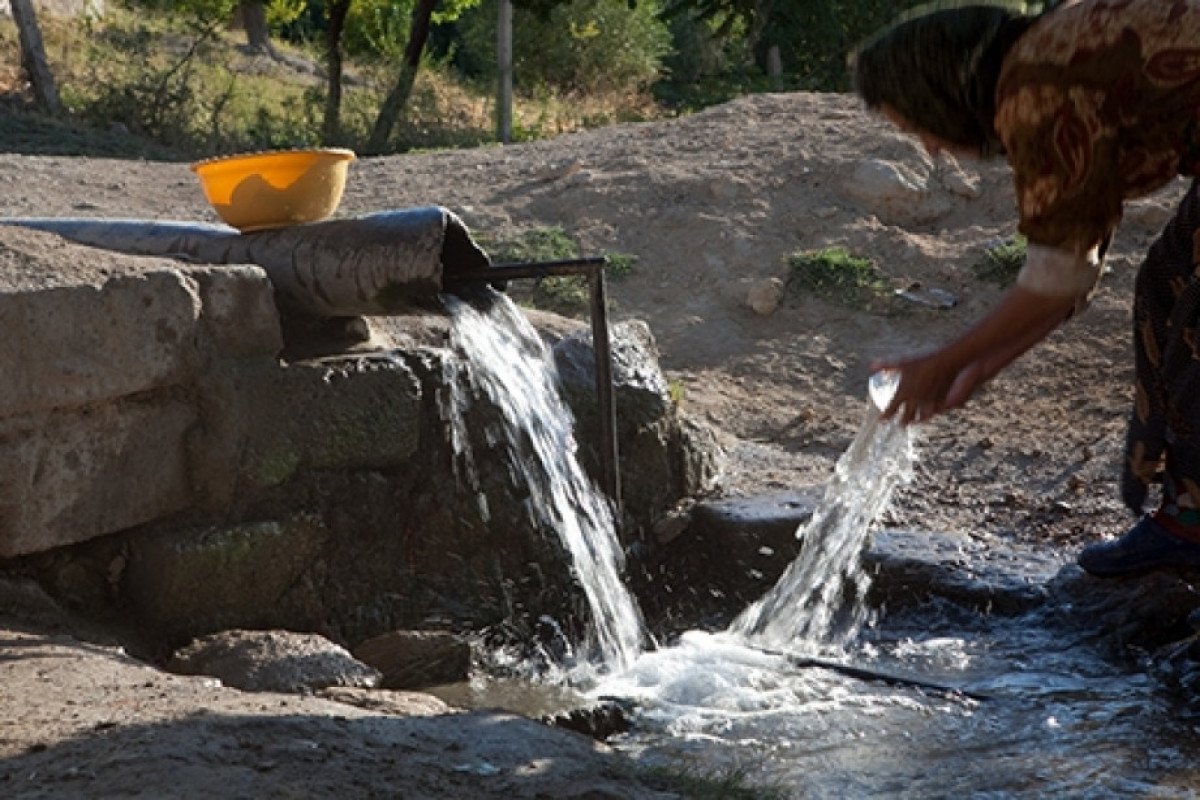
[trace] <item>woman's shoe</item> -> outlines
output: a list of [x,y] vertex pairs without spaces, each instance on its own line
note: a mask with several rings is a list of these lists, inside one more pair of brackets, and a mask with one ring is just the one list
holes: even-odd
[[1099,577],[1113,577],[1135,574],[1163,567],[1200,567],[1200,545],[1177,538],[1148,514],[1118,540],[1087,546],[1077,557],[1078,564],[1091,575]]

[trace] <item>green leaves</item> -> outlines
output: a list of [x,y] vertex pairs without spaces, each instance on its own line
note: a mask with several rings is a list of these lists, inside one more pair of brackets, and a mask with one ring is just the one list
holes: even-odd
[[815,296],[852,307],[867,307],[879,295],[886,292],[887,286],[882,274],[872,261],[864,257],[854,255],[845,247],[831,247],[818,250],[805,251],[793,254],[788,260],[788,273],[785,283],[785,295],[793,299],[806,296]]

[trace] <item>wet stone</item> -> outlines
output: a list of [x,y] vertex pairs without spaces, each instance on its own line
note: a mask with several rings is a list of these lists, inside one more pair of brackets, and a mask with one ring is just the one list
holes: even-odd
[[470,674],[472,655],[470,643],[460,636],[444,631],[394,631],[371,638],[353,649],[354,656],[382,673],[381,689],[412,689],[467,680]]
[[695,505],[690,528],[697,534],[710,534],[722,531],[735,531],[762,546],[787,550],[797,549],[796,537],[799,527],[810,519],[820,497],[816,490],[775,493],[738,498],[699,502]]
[[693,507],[685,530],[663,544],[649,568],[654,577],[654,591],[643,594],[643,602],[652,615],[659,614],[684,627],[726,624],[731,609],[739,609],[767,592],[800,551],[799,530],[811,517],[821,495],[820,486],[800,490],[697,502]]
[[630,731],[632,727],[628,713],[621,703],[614,701],[603,701],[594,706],[564,712],[546,717],[543,721],[552,726],[566,729],[585,734],[599,741],[604,741],[612,736]]
[[919,605],[932,596],[941,597],[961,605],[1004,614],[1022,613],[1039,605],[1048,597],[1046,585],[1063,567],[1067,557],[999,541],[984,542],[964,536],[927,531],[887,529],[875,533],[863,560],[864,569],[873,576],[870,603],[896,609]]

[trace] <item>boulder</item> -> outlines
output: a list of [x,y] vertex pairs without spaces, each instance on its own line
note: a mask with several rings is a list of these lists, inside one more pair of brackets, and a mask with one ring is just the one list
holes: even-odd
[[865,209],[874,214],[885,224],[902,225],[923,225],[939,219],[951,210],[953,204],[930,186],[930,176],[927,168],[916,169],[908,164],[877,159],[869,159],[860,163],[843,186],[843,191]]
[[362,642],[353,649],[353,656],[382,673],[380,687],[386,689],[414,689],[449,683],[463,682],[469,678],[472,658],[471,644],[460,636],[444,631],[393,631]]
[[641,579],[649,584],[638,593],[646,597],[644,603],[648,616],[664,620],[670,627],[689,628],[699,623],[722,626],[728,623],[730,614],[756,600],[770,589],[801,550],[801,528],[811,517],[821,496],[820,487],[810,487],[798,490],[745,497],[697,500],[687,515],[686,528],[669,541],[651,558]]
[[248,691],[307,692],[334,686],[372,688],[378,685],[380,677],[378,672],[356,660],[342,647],[318,635],[279,631],[230,630],[214,634],[195,641],[176,652],[166,666],[169,671],[185,675],[206,675],[218,678],[225,685]]
[[1048,597],[1047,585],[1064,566],[1061,553],[999,541],[987,541],[950,533],[899,529],[886,529],[872,533],[870,545],[863,558],[864,567],[874,576],[868,602],[896,611],[921,606],[932,596],[941,597],[968,608],[994,613],[1018,614],[1040,606]]
[[282,520],[146,531],[128,537],[128,557],[121,594],[144,625],[164,636],[177,638],[209,633],[231,626],[273,625],[289,620],[280,617],[285,596],[301,576],[312,567],[329,533],[316,515],[301,514]]
[[50,410],[0,418],[0,558],[45,551],[147,523],[180,512],[193,502],[185,439],[197,420],[196,407],[168,396],[140,396],[87,408]]
[[[657,346],[647,323],[633,319],[612,326],[611,352],[624,513],[638,530],[647,530],[684,498],[713,492],[724,465],[724,455],[711,429],[687,417],[677,406],[670,387],[659,366]],[[564,336],[554,344],[553,353],[565,398],[578,422],[581,459],[594,477],[599,474],[598,440],[599,434],[599,411],[595,377],[595,361],[590,331],[579,329]]]

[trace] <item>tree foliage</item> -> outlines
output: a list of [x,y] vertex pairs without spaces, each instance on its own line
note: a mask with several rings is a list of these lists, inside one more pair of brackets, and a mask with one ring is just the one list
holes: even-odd
[[917,0],[670,0],[664,12],[669,17],[690,14],[711,24],[717,38],[741,37],[750,55],[759,66],[765,69],[767,51],[774,47],[779,48],[785,72],[791,76],[793,85],[813,89],[843,89],[847,87],[845,58],[856,43],[905,10],[917,4]]
[[[477,142],[488,138],[485,92],[491,94],[495,76],[497,0],[407,0],[115,0],[112,15],[92,23],[80,69],[62,84],[67,113],[105,127],[117,123],[150,139],[199,153],[309,145],[323,142],[388,153],[397,146]],[[515,0],[514,67],[519,101],[541,116],[527,130],[536,132],[645,113],[646,88],[676,108],[694,109],[767,88],[846,89],[845,55],[857,42],[911,4],[913,0]],[[237,67],[245,48],[234,51],[227,25],[236,7],[250,3],[265,11],[270,33],[305,48],[323,45],[326,85],[303,85]],[[417,72],[433,65],[447,78],[435,92],[413,93]],[[772,47],[783,55],[784,83],[768,81],[761,66]],[[378,76],[383,69],[390,73],[390,91],[381,99],[378,80],[362,81],[364,75]],[[354,80],[343,85],[343,58],[354,66]],[[438,44],[436,61],[427,54],[429,40]],[[446,103],[455,103],[454,111],[442,117]],[[343,100],[347,109],[345,126],[340,119]]]
[[[394,61],[402,58],[410,36],[413,15],[417,5],[416,0],[353,0],[346,18],[343,40],[346,53],[351,56],[386,61]],[[480,0],[439,0],[431,16],[431,22],[437,24],[451,23],[459,19],[464,12],[479,5]]]
[[[625,0],[569,0],[540,6],[515,5],[513,23],[513,66],[516,84],[527,87],[550,86],[565,91],[584,92],[603,91],[647,85],[661,74],[662,63],[672,46],[667,25],[660,17],[658,0],[641,0],[633,7]],[[471,73],[493,76],[497,18],[495,0],[485,0],[479,8],[464,16],[458,27],[462,38],[458,64]]]

